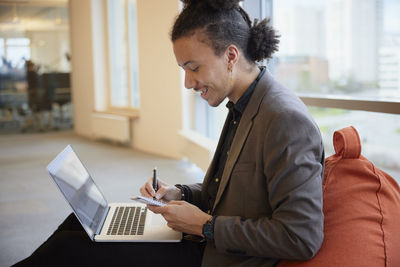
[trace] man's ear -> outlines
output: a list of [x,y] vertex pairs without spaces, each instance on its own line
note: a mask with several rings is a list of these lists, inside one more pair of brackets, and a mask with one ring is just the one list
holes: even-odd
[[237,62],[239,58],[239,53],[240,53],[238,49],[235,45],[232,44],[228,46],[225,53],[228,65],[229,64],[235,65]]

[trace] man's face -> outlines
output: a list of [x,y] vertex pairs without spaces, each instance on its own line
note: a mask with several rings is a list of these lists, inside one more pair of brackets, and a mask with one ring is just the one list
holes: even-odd
[[232,90],[229,82],[230,74],[228,67],[228,58],[225,53],[220,56],[216,56],[214,50],[204,42],[199,41],[198,33],[188,37],[182,37],[176,40],[173,44],[173,50],[179,66],[183,68],[185,72],[185,86],[188,90],[193,88],[196,92],[200,92],[203,99],[207,101],[209,105],[215,107],[219,105],[225,98],[230,96]]

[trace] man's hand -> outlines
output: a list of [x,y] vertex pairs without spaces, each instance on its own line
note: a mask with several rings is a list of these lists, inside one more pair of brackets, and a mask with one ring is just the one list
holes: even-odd
[[169,227],[177,231],[184,232],[188,234],[192,234],[204,237],[202,233],[202,227],[212,216],[202,211],[197,207],[184,201],[170,201],[166,206],[160,207],[149,205],[148,204],[148,208],[155,213],[158,213],[162,215],[168,223]]
[[165,183],[159,179],[157,179],[157,182],[158,188],[157,192],[154,191],[152,183],[153,182],[153,178],[151,178],[140,188],[140,192],[143,196],[151,198],[155,197],[158,200],[162,199],[166,202],[170,201],[171,200],[179,200],[181,199],[181,195],[180,191],[181,190],[176,187]]

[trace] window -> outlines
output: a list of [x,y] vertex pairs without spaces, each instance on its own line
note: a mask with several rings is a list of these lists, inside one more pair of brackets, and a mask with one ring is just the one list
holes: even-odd
[[3,48],[5,53],[4,56],[6,60],[10,63],[13,68],[20,68],[18,69],[24,68],[25,62],[25,60],[29,60],[31,56],[30,42],[30,38],[24,38],[20,37],[22,38],[11,38],[5,39],[5,49]]
[[109,104],[110,108],[135,108],[139,107],[138,65],[136,15],[136,0],[110,0],[107,2],[108,20],[109,59],[110,65],[110,85]]
[[15,133],[21,131],[49,130],[70,128],[73,123],[70,93],[70,63],[71,55],[69,45],[69,15],[67,1],[20,1],[2,1],[0,5],[1,14],[0,29],[0,102],[0,130],[9,133]]
[[361,99],[400,100],[400,77],[399,58],[400,30],[394,26],[399,25],[400,21],[395,10],[400,11],[400,3],[389,0],[350,0],[302,1],[285,0],[281,1],[274,1],[274,9],[273,14],[275,25],[282,35],[275,72],[275,76],[289,87],[300,93],[315,94],[329,94]]
[[314,1],[273,0],[274,27],[281,33],[280,49],[276,56],[273,69],[275,78],[299,94],[303,101],[307,104],[323,135],[327,157],[333,153],[332,138],[335,130],[352,125],[359,131],[363,149],[362,154],[394,177],[400,177],[400,153],[395,148],[400,147],[400,100],[400,33],[399,24],[400,2],[391,0],[336,0]]
[[194,98],[193,109],[194,118],[192,126],[192,130],[209,138],[214,141],[218,141],[221,132],[228,112],[228,108],[226,108],[226,104],[228,101],[226,100],[217,107],[210,107],[206,100],[202,99],[199,93],[194,93],[192,90],[193,98]]

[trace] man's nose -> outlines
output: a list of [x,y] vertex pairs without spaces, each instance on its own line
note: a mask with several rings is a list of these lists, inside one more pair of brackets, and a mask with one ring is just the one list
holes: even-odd
[[185,82],[184,84],[187,89],[191,89],[196,87],[196,81],[193,76],[190,72],[191,71],[185,71]]

